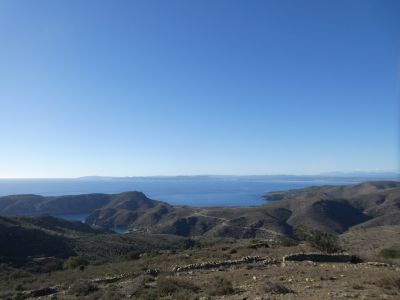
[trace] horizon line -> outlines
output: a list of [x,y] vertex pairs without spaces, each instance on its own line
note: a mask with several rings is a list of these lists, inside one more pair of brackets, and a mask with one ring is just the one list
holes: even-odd
[[69,177],[0,177],[0,180],[52,180],[87,179],[91,178],[116,179],[141,178],[157,178],[164,177],[162,178],[183,177],[253,177],[257,176],[272,177],[287,177],[291,176],[296,177],[351,177],[363,176],[384,175],[388,175],[396,177],[400,177],[400,171],[391,170],[383,171],[385,170],[380,171],[373,170],[369,171],[331,171],[319,173],[307,174],[292,174],[288,173],[266,174],[195,174],[159,175],[132,175],[118,176],[96,175],[89,175]]

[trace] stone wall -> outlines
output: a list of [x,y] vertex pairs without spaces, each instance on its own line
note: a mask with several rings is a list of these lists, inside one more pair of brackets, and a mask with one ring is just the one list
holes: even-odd
[[314,253],[296,253],[298,254],[293,254],[287,255],[282,258],[284,264],[287,261],[303,261],[324,262],[347,263],[359,263],[363,261],[360,258],[356,256],[343,253],[339,254]]
[[178,272],[194,270],[203,269],[212,269],[225,266],[229,266],[243,264],[248,263],[261,262],[265,264],[275,264],[276,260],[273,258],[268,257],[252,256],[246,256],[244,257],[236,260],[214,261],[205,262],[192,264],[181,266],[177,266],[173,268],[173,272]]

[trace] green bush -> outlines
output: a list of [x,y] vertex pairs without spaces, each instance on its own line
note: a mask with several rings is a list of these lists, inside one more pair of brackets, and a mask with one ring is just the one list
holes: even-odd
[[313,235],[308,240],[313,247],[321,251],[329,253],[341,252],[342,250],[341,246],[340,246],[338,237],[332,234],[322,232],[318,232]]
[[299,245],[299,241],[293,239],[285,238],[280,241],[280,244],[285,247],[291,247]]
[[196,242],[192,239],[187,239],[183,241],[183,246],[182,244],[183,249],[190,249],[196,246]]
[[206,293],[210,296],[218,296],[229,295],[234,293],[234,289],[232,283],[228,280],[222,277],[216,277],[209,285],[207,288]]
[[309,236],[312,229],[304,225],[297,225],[293,227],[293,234],[295,238],[302,241],[306,241],[308,236]]
[[382,257],[386,259],[393,259],[400,258],[400,249],[398,248],[393,247],[389,248],[386,248],[381,250],[379,254]]
[[313,229],[303,225],[295,226],[295,234],[298,239],[307,241],[311,246],[323,252],[334,253],[343,251],[338,238],[336,235],[321,231]]
[[74,269],[78,267],[85,266],[89,265],[89,261],[83,257],[79,256],[71,256],[73,257],[69,257],[67,261],[65,261],[64,266],[64,268],[69,269]]

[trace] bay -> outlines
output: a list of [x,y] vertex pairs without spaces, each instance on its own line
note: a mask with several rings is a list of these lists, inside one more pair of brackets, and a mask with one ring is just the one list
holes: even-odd
[[208,178],[179,178],[148,179],[44,179],[0,179],[0,196],[15,194],[34,194],[46,196],[53,196],[95,193],[119,193],[129,191],[139,191],[145,193],[151,199],[164,201],[173,205],[184,205],[200,207],[215,206],[237,206],[260,205],[266,203],[263,197],[268,192],[302,188],[310,186],[331,185],[343,185],[354,183],[353,181],[301,180],[274,180],[259,178],[246,177]]

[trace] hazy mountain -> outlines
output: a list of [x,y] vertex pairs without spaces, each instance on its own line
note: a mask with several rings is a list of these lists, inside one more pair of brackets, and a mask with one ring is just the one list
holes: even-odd
[[220,179],[225,180],[229,179],[234,180],[244,179],[259,180],[310,180],[333,179],[337,178],[338,180],[349,179],[349,180],[362,179],[366,180],[383,179],[391,180],[400,178],[400,173],[387,171],[357,171],[345,172],[338,171],[334,172],[326,172],[318,174],[306,175],[279,174],[263,175],[188,175],[166,176],[129,176],[123,177],[101,176],[88,176],[80,177],[77,179],[88,180],[162,180],[215,180]]
[[400,173],[396,172],[382,171],[354,171],[350,172],[327,172],[319,174],[317,175],[324,177],[349,178],[353,177],[354,178],[361,178],[382,179],[400,179]]

